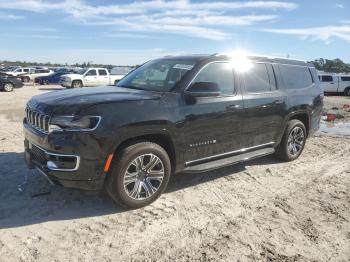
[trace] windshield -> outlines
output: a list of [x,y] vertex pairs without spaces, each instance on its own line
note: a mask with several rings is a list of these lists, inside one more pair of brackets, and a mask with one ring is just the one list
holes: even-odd
[[82,75],[89,69],[81,69],[76,72],[76,73]]
[[196,61],[184,60],[159,59],[148,62],[135,70],[118,82],[117,86],[122,87],[145,90],[166,92],[171,90],[195,65]]

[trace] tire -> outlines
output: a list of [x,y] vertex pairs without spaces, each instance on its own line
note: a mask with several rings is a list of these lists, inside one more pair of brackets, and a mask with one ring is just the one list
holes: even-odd
[[30,78],[28,77],[23,77],[22,81],[26,83],[30,82]]
[[83,85],[81,81],[79,80],[75,80],[72,82],[72,86],[70,87],[75,88],[82,88]]
[[304,125],[301,121],[294,119],[295,120],[290,120],[287,124],[284,134],[280,143],[276,149],[275,155],[279,158],[284,161],[292,161],[298,158],[301,154],[304,148],[306,141],[307,134],[306,129]]
[[4,83],[3,88],[3,89],[5,92],[9,92],[13,91],[14,87],[15,86],[11,83]]
[[344,91],[344,95],[346,96],[350,96],[350,87],[346,87]]
[[[131,208],[141,208],[153,202],[163,193],[167,186],[171,172],[171,163],[168,155],[164,149],[157,144],[149,142],[136,142],[125,147],[114,157],[118,157],[113,160],[111,168],[106,181],[106,190],[110,196],[115,202]],[[148,163],[150,168],[146,171],[137,168],[137,165],[147,169]],[[142,161],[142,165],[138,164]],[[157,164],[152,167],[156,162]]]

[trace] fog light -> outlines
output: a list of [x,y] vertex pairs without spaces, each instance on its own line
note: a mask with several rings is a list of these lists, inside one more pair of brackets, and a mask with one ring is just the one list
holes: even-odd
[[47,164],[47,168],[52,169],[57,169],[58,167],[54,162],[50,161],[48,161]]

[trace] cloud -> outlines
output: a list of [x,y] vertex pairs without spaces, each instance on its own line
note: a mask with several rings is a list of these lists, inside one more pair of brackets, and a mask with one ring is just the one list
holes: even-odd
[[346,41],[350,43],[350,25],[342,25],[340,26],[335,26],[313,27],[306,28],[288,29],[263,29],[259,31],[261,31],[279,34],[292,35],[298,36],[304,39],[308,39],[307,38],[323,40],[324,42],[329,43],[331,42],[333,38],[338,38]]
[[16,20],[20,20],[24,19],[24,16],[21,16],[9,14],[4,14],[0,13],[0,20],[11,20],[9,21]]
[[342,9],[346,7],[342,4],[337,3],[336,5],[335,3],[335,8],[341,8]]
[[[119,31],[127,31],[129,34],[149,32],[166,33],[216,40],[222,40],[232,37],[227,31],[227,26],[248,26],[263,22],[269,22],[277,20],[278,16],[270,13],[278,10],[284,10],[288,11],[298,8],[297,4],[291,2],[279,1],[239,1],[235,2],[227,1],[218,1],[196,2],[189,0],[172,0],[168,1],[164,0],[134,1],[126,4],[96,5],[89,4],[85,1],[81,0],[65,0],[60,2],[56,2],[40,0],[16,0],[10,1],[4,0],[0,0],[0,9],[22,10],[32,12],[47,12],[52,11],[64,13],[72,18],[78,23],[88,25],[113,26],[118,25]],[[254,14],[248,15],[235,16],[229,13],[231,10],[256,10]],[[269,12],[262,14],[256,14],[256,11],[261,12]]]

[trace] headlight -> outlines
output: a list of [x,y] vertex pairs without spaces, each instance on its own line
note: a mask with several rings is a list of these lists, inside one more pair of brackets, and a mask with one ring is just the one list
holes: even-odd
[[100,122],[101,118],[100,116],[55,116],[51,118],[49,125],[49,130],[50,132],[55,131],[91,131],[95,129],[96,129]]

